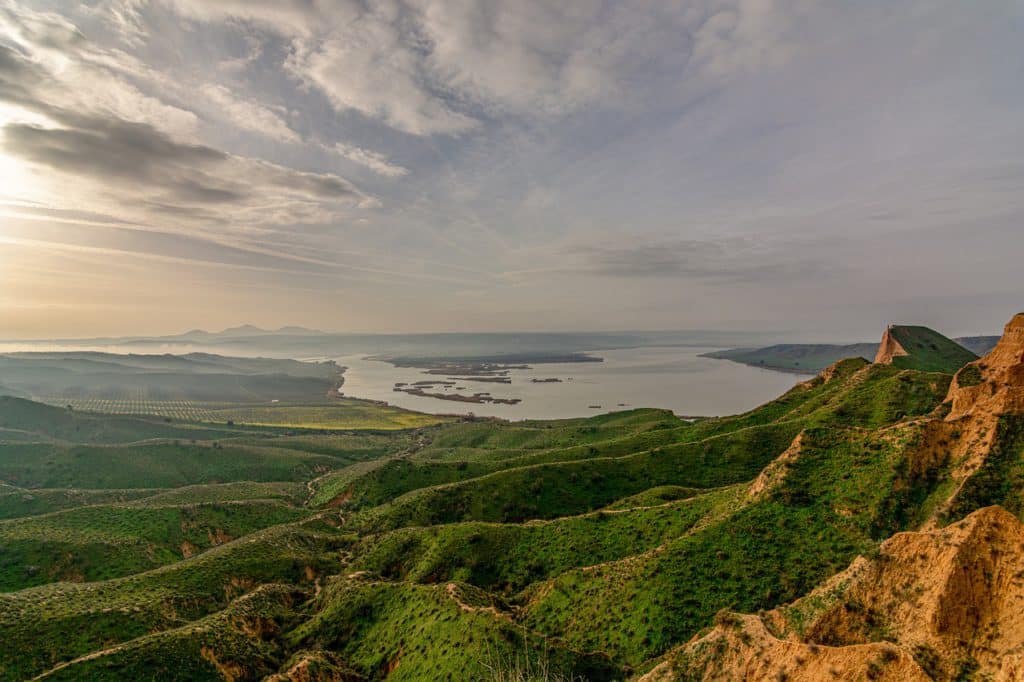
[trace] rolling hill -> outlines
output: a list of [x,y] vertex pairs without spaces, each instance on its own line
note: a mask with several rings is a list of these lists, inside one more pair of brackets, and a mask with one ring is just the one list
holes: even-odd
[[929,328],[921,326],[892,325],[888,328],[884,334],[875,357],[875,363],[888,364],[901,368],[952,373],[967,363],[977,359],[976,355],[960,345]]
[[[875,358],[879,349],[878,343],[832,344],[793,344],[780,344],[759,348],[738,348],[713,351],[703,354],[704,357],[729,360],[757,367],[802,373],[815,373],[842,359],[852,357]],[[998,341],[1000,336],[971,336],[951,339],[958,345],[978,356],[989,353]]]
[[[10,399],[0,404],[0,439],[0,635],[0,676],[6,679],[543,680],[918,679],[1015,679],[1024,658],[1020,615],[1024,495],[1024,314],[1010,322],[998,346],[982,359],[971,359],[929,330],[907,327],[887,331],[893,363],[843,359],[776,399],[744,414],[688,422],[662,410],[633,410],[580,419],[517,422],[465,419],[390,431],[276,430],[79,413]],[[160,429],[195,429],[196,443]]]

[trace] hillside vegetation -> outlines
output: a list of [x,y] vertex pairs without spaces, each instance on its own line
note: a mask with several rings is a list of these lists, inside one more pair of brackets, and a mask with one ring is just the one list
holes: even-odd
[[[876,343],[837,344],[795,344],[780,344],[759,348],[740,348],[719,350],[705,353],[704,357],[729,360],[753,366],[779,370],[806,373],[815,373],[842,359],[852,357],[875,358],[880,345]],[[1000,336],[970,336],[951,339],[957,344],[968,350],[977,356],[985,355],[994,348]]]
[[875,362],[893,365],[900,368],[953,373],[967,363],[977,359],[977,355],[928,327],[895,325],[886,330],[875,358]]
[[1024,472],[1024,320],[1023,315],[1009,325],[1000,346],[979,361],[915,327],[886,332],[905,352],[876,364],[857,357],[839,361],[776,399],[744,414],[689,422],[662,410],[634,410],[559,421],[425,420],[398,410],[395,430],[346,431],[294,426],[285,429],[82,413],[9,398],[0,408],[0,638],[0,677],[7,679],[451,680],[480,679],[690,680],[767,679],[984,679],[1023,661],[1019,610]]

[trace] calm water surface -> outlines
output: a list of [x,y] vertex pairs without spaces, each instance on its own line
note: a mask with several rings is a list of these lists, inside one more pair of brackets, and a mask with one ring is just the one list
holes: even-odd
[[[727,361],[698,357],[715,348],[673,347],[648,347],[599,351],[591,353],[605,359],[600,363],[566,363],[534,365],[532,370],[511,370],[512,384],[459,381],[457,385],[465,389],[434,387],[429,392],[456,392],[467,395],[487,391],[500,398],[521,398],[519,405],[465,403],[393,392],[395,382],[410,383],[432,379],[447,380],[445,376],[427,375],[417,368],[397,368],[385,362],[364,359],[365,355],[350,355],[337,358],[339,363],[348,367],[342,391],[348,396],[386,401],[394,405],[430,413],[472,413],[483,416],[495,416],[513,420],[578,417],[638,407],[667,408],[679,415],[713,416],[740,413],[775,398],[808,376],[761,369]],[[533,378],[560,378],[562,383],[532,383]]]

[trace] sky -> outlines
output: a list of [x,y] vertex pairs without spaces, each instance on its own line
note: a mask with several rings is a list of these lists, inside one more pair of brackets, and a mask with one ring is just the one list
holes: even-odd
[[196,327],[304,325],[339,332],[699,329],[789,330],[809,337],[872,338],[888,322],[928,324],[950,334],[995,333],[1024,303],[1024,3],[1014,0],[744,0],[496,2],[485,0],[91,0],[59,2],[0,0],[0,337],[11,339],[173,333]]

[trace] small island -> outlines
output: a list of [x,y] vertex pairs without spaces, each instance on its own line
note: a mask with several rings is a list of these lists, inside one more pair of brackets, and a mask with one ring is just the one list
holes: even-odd
[[455,382],[447,381],[439,381],[433,382],[422,381],[411,384],[401,382],[396,383],[392,390],[396,392],[402,392],[406,394],[443,400],[481,404],[500,404],[515,405],[521,402],[521,398],[503,398],[495,397],[487,392],[481,392],[468,395],[450,392],[438,392],[432,389],[439,387],[444,390],[451,388]]

